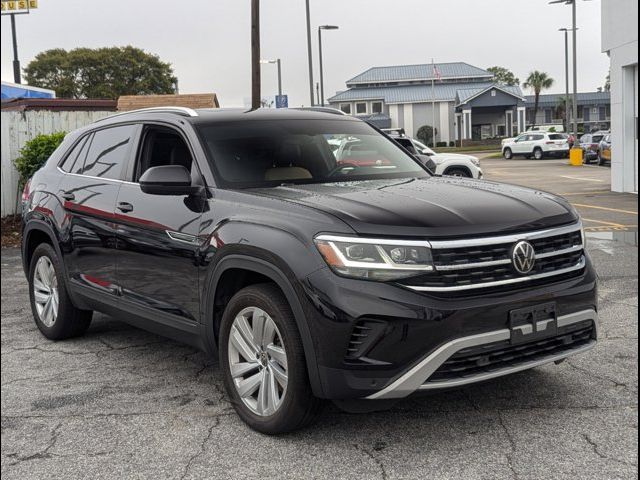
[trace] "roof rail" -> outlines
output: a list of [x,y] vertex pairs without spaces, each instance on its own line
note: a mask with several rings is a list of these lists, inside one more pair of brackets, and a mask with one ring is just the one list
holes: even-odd
[[198,112],[190,108],[177,106],[163,106],[161,107],[151,107],[127,111],[121,112],[116,113],[103,118],[97,121],[97,122],[116,117],[126,115],[148,112],[153,113],[153,112],[162,113],[174,113],[179,115],[193,117],[198,117]]
[[347,114],[340,110],[332,107],[316,106],[312,106],[308,107],[295,107],[291,109],[306,111],[314,111],[321,112],[338,115],[347,115]]

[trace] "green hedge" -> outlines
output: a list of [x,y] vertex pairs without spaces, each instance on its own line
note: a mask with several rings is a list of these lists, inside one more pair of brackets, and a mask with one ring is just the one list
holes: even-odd
[[14,160],[14,164],[20,176],[20,184],[24,185],[29,178],[39,169],[44,165],[47,160],[62,142],[67,132],[57,132],[50,134],[41,134],[26,142],[20,151],[20,156]]

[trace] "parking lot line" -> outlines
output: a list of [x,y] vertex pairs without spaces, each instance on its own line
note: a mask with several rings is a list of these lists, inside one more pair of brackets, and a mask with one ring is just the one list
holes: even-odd
[[564,196],[570,196],[585,195],[604,194],[608,194],[612,192],[609,190],[603,190],[599,191],[591,191],[575,192],[561,193],[557,195]]
[[607,225],[617,227],[625,227],[626,225],[621,224],[617,223],[599,220],[590,219],[586,218],[583,217],[582,220],[585,221],[603,224],[603,225]]
[[599,179],[595,179],[582,177],[570,176],[564,175],[560,175],[560,177],[569,179],[585,181],[589,181],[593,182],[604,183],[605,181],[606,180]]
[[587,208],[596,209],[615,212],[622,213],[630,214],[634,215],[638,215],[638,212],[629,210],[618,209],[593,205],[584,204],[572,203],[573,206]]

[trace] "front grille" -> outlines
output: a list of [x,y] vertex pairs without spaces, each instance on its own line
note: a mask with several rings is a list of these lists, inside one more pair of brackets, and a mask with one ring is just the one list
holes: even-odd
[[[475,288],[504,288],[505,284],[518,288],[525,281],[547,278],[561,274],[563,279],[579,275],[585,262],[580,224],[569,228],[563,228],[549,231],[502,237],[464,241],[443,241],[433,242],[432,252],[435,271],[408,279],[402,283],[407,287],[422,291],[450,291],[467,290]],[[518,273],[512,265],[511,254],[514,245],[521,240],[527,240],[533,247],[536,257],[533,269],[525,275]]]
[[509,341],[499,342],[461,350],[444,362],[429,378],[427,384],[469,378],[480,374],[489,373],[521,365],[525,363],[536,361],[579,348],[590,343],[595,336],[593,321],[584,321],[563,329],[559,335],[552,337],[518,345],[511,345]]

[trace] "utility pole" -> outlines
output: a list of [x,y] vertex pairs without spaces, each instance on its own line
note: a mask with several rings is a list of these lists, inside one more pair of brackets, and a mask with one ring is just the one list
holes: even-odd
[[261,107],[261,96],[260,43],[260,25],[259,0],[251,0],[251,53],[252,75],[252,103],[251,107],[253,111]]
[[309,0],[306,0],[306,16],[307,38],[308,69],[309,81],[310,103],[311,106],[314,106],[313,78],[312,46],[311,33],[310,10]]
[[572,0],[572,18],[573,62],[573,99],[572,104],[573,128],[573,132],[576,137],[578,133],[577,122],[578,115],[577,114],[577,12],[576,14],[577,6],[577,0]]
[[319,104],[320,104],[320,85],[318,81],[316,84],[316,103]]
[[11,28],[12,32],[13,52],[13,63],[14,83],[21,84],[21,74],[20,63],[18,57],[17,35],[16,30],[15,17],[15,13],[10,15]]

